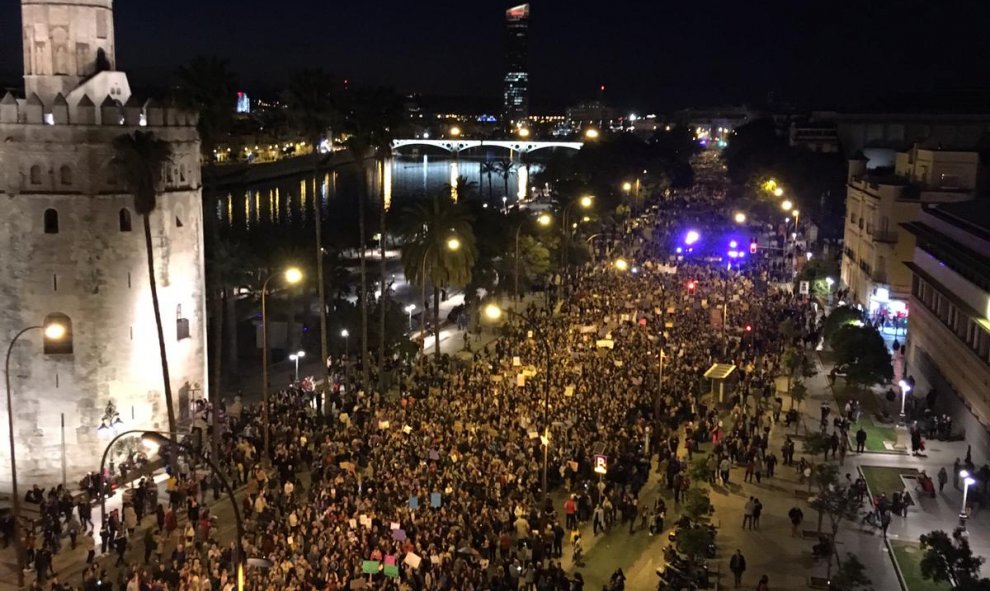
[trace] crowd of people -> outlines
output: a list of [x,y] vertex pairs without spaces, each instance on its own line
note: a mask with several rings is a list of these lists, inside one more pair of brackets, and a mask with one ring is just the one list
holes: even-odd
[[[816,321],[801,299],[767,281],[770,269],[757,263],[731,268],[703,261],[678,260],[669,240],[678,223],[660,213],[608,249],[639,261],[623,272],[607,262],[587,265],[565,277],[560,304],[553,309],[530,305],[491,328],[499,337],[474,351],[469,364],[450,357],[420,356],[395,365],[390,392],[363,391],[357,370],[332,374],[326,398],[317,403],[311,394],[293,386],[269,397],[270,447],[265,450],[262,408],[237,401],[216,411],[221,438],[215,459],[230,481],[244,490],[237,502],[247,528],[239,546],[249,561],[245,588],[260,590],[410,589],[415,590],[582,590],[579,565],[582,545],[579,524],[592,523],[594,535],[620,524],[648,536],[663,530],[664,504],[640,502],[652,474],[678,499],[698,474],[690,466],[701,443],[714,443],[703,463],[709,481],[728,480],[729,465],[747,465],[747,476],[773,473],[776,457],[767,447],[773,387],[785,345],[800,346],[800,337],[780,334],[784,319],[811,331]],[[149,478],[98,529],[100,555],[109,554],[119,569],[95,559],[92,546],[81,586],[86,591],[232,591],[236,586],[237,538],[224,542],[208,500],[220,498],[219,480],[185,455],[160,496]],[[58,551],[64,531],[92,540],[91,497],[72,502],[66,490],[42,495],[42,543],[27,534],[38,589],[67,587],[52,576],[50,553]],[[703,374],[715,362],[735,364],[738,378],[726,395],[712,394]],[[625,577],[613,576],[609,586],[620,591]],[[748,525],[760,526],[756,503]],[[135,561],[131,548],[144,549]]]

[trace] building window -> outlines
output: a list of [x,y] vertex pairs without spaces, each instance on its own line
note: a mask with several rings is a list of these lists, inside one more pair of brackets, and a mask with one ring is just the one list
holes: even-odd
[[71,319],[67,315],[59,313],[54,313],[46,316],[44,324],[47,326],[51,324],[59,324],[63,326],[65,331],[62,337],[57,340],[44,338],[44,353],[50,355],[56,354],[60,355],[73,354],[73,335]]
[[177,341],[190,338],[190,327],[188,318],[182,318],[182,313],[181,304],[177,305],[176,314],[176,335]]
[[33,165],[30,169],[30,183],[33,185],[40,185],[42,182],[42,170],[40,165]]
[[44,213],[44,232],[47,234],[55,234],[59,233],[59,221],[58,212],[54,209],[47,209]]
[[96,21],[97,37],[100,39],[108,39],[108,16],[106,11],[99,11],[96,15]]
[[62,165],[59,172],[60,180],[61,185],[65,186],[72,185],[73,180],[71,167],[67,165]]
[[175,218],[175,224],[177,228],[181,228],[183,227],[183,223],[179,217],[177,215]]
[[132,225],[131,214],[127,208],[122,208],[119,212],[118,219],[119,217],[119,232],[132,232]]

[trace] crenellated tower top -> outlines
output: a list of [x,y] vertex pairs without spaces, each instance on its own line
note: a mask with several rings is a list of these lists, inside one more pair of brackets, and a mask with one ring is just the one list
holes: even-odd
[[22,12],[25,96],[36,94],[46,104],[58,94],[66,96],[87,79],[100,72],[116,70],[112,0],[21,0]]

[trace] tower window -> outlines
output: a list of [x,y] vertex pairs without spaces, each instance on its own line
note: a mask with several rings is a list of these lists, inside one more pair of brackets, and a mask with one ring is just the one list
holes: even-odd
[[60,168],[60,183],[64,186],[72,185],[73,181],[72,170],[70,166],[66,165],[62,165]]
[[132,232],[132,225],[131,214],[127,208],[122,208],[119,212],[118,219],[119,217],[119,232]]
[[42,171],[41,166],[36,164],[30,168],[30,181],[32,185],[40,185],[42,182]]
[[183,227],[183,223],[179,217],[177,216],[176,215],[175,222],[177,228],[181,228]]
[[44,213],[44,232],[47,234],[55,234],[59,233],[59,223],[58,212],[54,209],[47,209]]
[[106,11],[99,11],[96,15],[96,19],[97,37],[100,39],[106,39],[108,36],[108,20]]

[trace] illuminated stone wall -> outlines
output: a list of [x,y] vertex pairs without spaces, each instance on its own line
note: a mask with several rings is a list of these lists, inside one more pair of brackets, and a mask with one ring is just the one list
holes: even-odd
[[[202,201],[198,138],[194,115],[175,109],[137,103],[130,95],[123,73],[105,71],[71,92],[68,101],[60,94],[46,101],[33,94],[22,100],[6,95],[0,105],[0,355],[20,328],[42,323],[47,313],[63,313],[71,319],[74,347],[72,355],[44,355],[41,330],[28,333],[16,344],[11,361],[19,485],[52,485],[61,481],[62,436],[61,419],[65,417],[65,450],[70,484],[85,472],[98,469],[99,458],[112,430],[98,431],[108,401],[115,403],[122,422],[118,430],[138,428],[167,429],[162,373],[148,278],[142,220],[111,165],[113,137],[140,130],[170,142],[174,159],[164,172],[164,190],[150,219],[161,310],[177,417],[187,417],[189,401],[205,396],[206,368]],[[6,444],[0,456],[0,489],[8,488],[10,468]],[[91,96],[93,92],[118,83],[125,106],[111,95]],[[5,406],[0,414],[0,435],[6,443],[7,419]],[[57,233],[52,225],[50,209],[58,214]],[[178,333],[188,323],[188,337]]]

